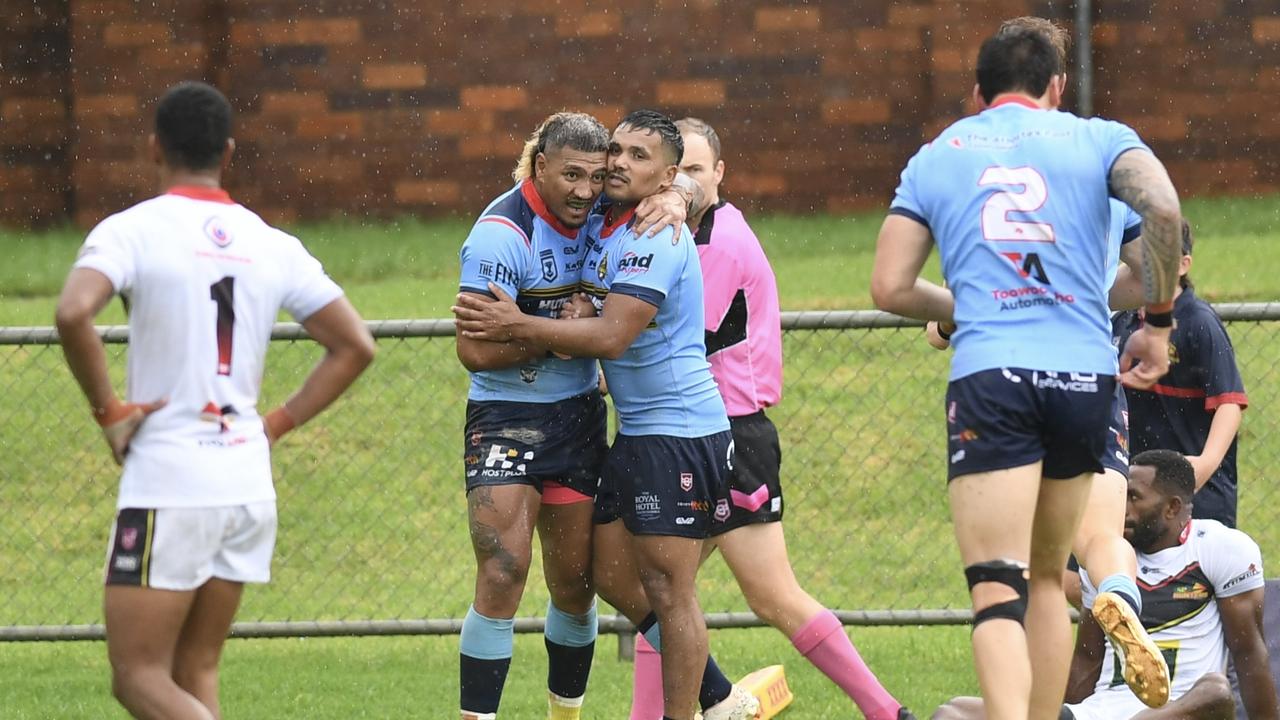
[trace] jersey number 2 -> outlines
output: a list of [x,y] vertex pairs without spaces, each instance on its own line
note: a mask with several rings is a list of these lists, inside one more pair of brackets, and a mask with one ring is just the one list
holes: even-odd
[[991,195],[983,205],[981,219],[984,238],[989,241],[1016,241],[1055,242],[1053,226],[1047,223],[1018,221],[1009,219],[1010,213],[1030,213],[1042,208],[1048,197],[1047,185],[1042,175],[1032,167],[1007,168],[993,165],[984,171],[978,182],[979,186],[995,185],[1021,186],[1021,190],[1002,190]]
[[216,336],[218,355],[217,374],[221,376],[229,376],[231,372],[233,329],[235,320],[234,305],[234,277],[226,276],[211,285],[210,290],[210,296],[217,306]]

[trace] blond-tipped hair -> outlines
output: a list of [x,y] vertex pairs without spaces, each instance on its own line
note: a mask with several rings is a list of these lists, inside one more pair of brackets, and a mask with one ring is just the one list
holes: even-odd
[[536,156],[550,149],[567,148],[584,152],[602,152],[607,150],[610,137],[608,130],[594,117],[585,113],[561,111],[554,114],[545,119],[526,140],[518,162],[512,173],[513,179],[518,182],[534,177]]

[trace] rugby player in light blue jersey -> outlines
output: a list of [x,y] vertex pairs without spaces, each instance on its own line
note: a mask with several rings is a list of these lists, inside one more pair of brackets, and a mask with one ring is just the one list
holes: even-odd
[[[1107,234],[1111,195],[1123,200],[1143,217],[1144,284],[1150,322],[1121,355],[1124,382],[1148,386],[1166,372],[1171,299],[1177,280],[1180,205],[1165,170],[1132,130],[1121,124],[1055,112],[1065,84],[1061,62],[1051,42],[1033,29],[1012,29],[987,40],[980,49],[974,100],[983,112],[953,124],[909,161],[878,240],[871,291],[880,309],[920,319],[956,322],[955,347],[947,396],[949,494],[955,530],[975,611],[974,656],[988,717],[999,720],[1057,718],[1065,688],[1072,636],[1062,586],[1062,573],[1095,473],[1101,471],[1117,365],[1107,326]],[[1127,627],[1130,684],[1144,701],[1158,706],[1168,698],[1168,671],[1127,602],[1113,593],[1101,593],[1108,623]],[[918,277],[936,241],[950,292]]]
[[[542,542],[543,565],[550,596],[545,633],[548,661],[549,716],[554,720],[576,720],[580,715],[597,632],[591,564],[593,497],[606,450],[606,408],[598,390],[595,361],[552,358],[545,345],[528,342],[488,342],[459,335],[457,357],[471,373],[463,446],[470,534],[477,561],[475,596],[463,625],[460,644],[460,702],[464,720],[495,718],[512,655],[513,625],[531,560],[532,534],[536,525]],[[579,286],[579,270],[587,249],[583,227],[603,187],[609,133],[594,117],[579,113],[558,113],[545,120],[529,139],[514,174],[517,185],[491,202],[474,225],[461,250],[461,292],[478,300],[493,298],[490,286],[515,299],[523,313],[552,318]],[[686,190],[655,193],[644,202],[645,223],[681,227],[695,186],[691,181]]]
[[[698,685],[707,661],[707,635],[694,584],[702,544],[714,523],[723,523],[730,515],[729,474],[733,442],[725,409],[705,356],[702,277],[696,248],[686,228],[665,230],[651,237],[634,232],[634,204],[674,179],[684,144],[672,120],[651,110],[629,114],[615,130],[610,145],[605,193],[613,202],[588,231],[596,238],[584,263],[582,283],[601,305],[599,317],[552,321],[523,314],[498,288],[490,287],[503,302],[487,303],[462,295],[454,309],[463,337],[531,343],[574,357],[600,357],[620,418],[619,432],[602,473],[597,501],[597,540],[623,532],[655,621],[640,628],[662,654],[666,718],[688,720],[694,716],[695,702],[708,707]],[[741,714],[722,714],[718,706],[709,707],[706,717],[750,717],[754,698],[745,698]],[[602,597],[610,598],[597,571]]]

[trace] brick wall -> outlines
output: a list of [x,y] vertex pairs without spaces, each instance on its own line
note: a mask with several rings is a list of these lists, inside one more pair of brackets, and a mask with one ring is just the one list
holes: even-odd
[[[618,0],[609,4],[579,0],[309,0],[156,0],[142,4],[127,0],[37,1],[0,7],[0,222],[13,226],[71,219],[84,226],[152,192],[153,174],[145,146],[155,96],[179,79],[205,79],[224,89],[237,111],[237,156],[227,182],[236,197],[275,221],[351,216],[472,214],[505,186],[523,138],[546,113],[564,108],[587,110],[610,125],[633,107],[654,106],[677,116],[695,113],[717,126],[725,143],[726,193],[755,209],[796,212],[837,211],[884,205],[906,158],[941,127],[967,111],[977,44],[1005,17],[1033,12],[1069,23],[1072,3],[1047,0],[811,0]],[[1271,192],[1280,185],[1280,0],[1120,0],[1096,4],[1094,112],[1133,123],[1165,160],[1184,194]]]

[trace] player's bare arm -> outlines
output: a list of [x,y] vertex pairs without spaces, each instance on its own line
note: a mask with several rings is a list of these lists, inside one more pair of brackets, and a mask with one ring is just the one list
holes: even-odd
[[1263,633],[1263,618],[1264,588],[1260,588],[1231,597],[1216,599],[1222,621],[1226,643],[1238,676],[1241,694],[1249,719],[1280,718],[1280,703],[1277,699],[1277,690],[1270,672],[1269,657]]
[[1200,491],[1218,469],[1236,437],[1242,421],[1243,411],[1241,405],[1234,403],[1224,403],[1214,410],[1208,436],[1200,454],[1186,456],[1195,470],[1196,491]]
[[1109,292],[1108,303],[1111,309],[1117,311],[1132,310],[1141,307],[1145,301],[1145,291],[1142,279],[1144,256],[1140,237],[1120,246],[1120,262],[1115,280]]
[[1101,628],[1094,619],[1090,612],[1084,610],[1081,614],[1065,697],[1066,703],[1079,703],[1092,694],[1100,675],[1104,657],[1105,637]]
[[1144,299],[1147,305],[1160,306],[1172,302],[1179,278],[1179,263],[1182,257],[1181,242],[1182,217],[1176,191],[1164,167],[1156,157],[1148,151],[1135,149],[1123,153],[1116,161],[1109,175],[1110,188],[1114,196],[1128,204],[1143,220],[1142,244],[1144,261],[1143,265]]
[[640,201],[636,208],[635,221],[635,231],[638,236],[647,233],[650,238],[668,227],[679,228],[704,199],[702,191],[696,180],[679,171],[670,186]]
[[[455,325],[456,337],[456,351],[458,359],[467,370],[473,372],[502,369],[521,366],[545,356],[546,350],[526,343],[510,342],[496,342],[464,337]],[[465,292],[461,293],[472,296],[479,302],[496,302],[491,298],[479,293]]]
[[95,419],[100,425],[117,464],[122,464],[130,440],[148,415],[164,406],[165,401],[162,397],[146,403],[124,403],[116,396],[108,374],[105,348],[94,327],[94,319],[114,295],[114,289],[107,277],[94,269],[78,268],[72,270],[64,286],[56,312],[56,323],[67,363],[89,402]]
[[372,337],[360,316],[345,297],[340,297],[321,308],[302,322],[303,329],[318,343],[326,349],[325,355],[313,369],[301,387],[283,405],[264,416],[268,439],[273,442],[286,432],[305,423],[320,413],[348,388],[372,361],[375,354],[375,345]]
[[879,309],[907,317],[950,322],[954,311],[954,299],[947,289],[921,278],[920,272],[933,246],[933,239],[927,227],[912,219],[894,214],[886,217],[879,234],[871,283],[872,298]]
[[511,298],[494,284],[489,287],[500,302],[482,303],[473,298],[460,295],[453,309],[463,336],[500,341],[513,339],[544,345],[551,351],[575,357],[596,357],[614,359],[620,357],[657,314],[657,308],[649,303],[626,295],[610,294],[606,299],[600,316],[570,320],[558,320],[522,314]]

